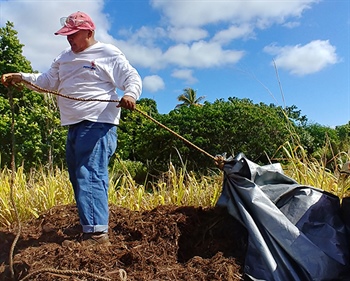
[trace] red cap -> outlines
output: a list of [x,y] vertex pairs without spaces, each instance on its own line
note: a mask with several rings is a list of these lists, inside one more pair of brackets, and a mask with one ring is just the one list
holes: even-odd
[[64,36],[73,34],[79,31],[80,30],[95,30],[95,25],[89,15],[86,14],[82,12],[78,11],[78,12],[72,14],[67,17],[64,17],[60,19],[63,26],[61,29],[56,32],[55,31],[55,35],[64,35]]

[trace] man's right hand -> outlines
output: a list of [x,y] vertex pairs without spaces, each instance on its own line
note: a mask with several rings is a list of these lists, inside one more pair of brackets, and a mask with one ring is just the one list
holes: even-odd
[[21,82],[22,81],[22,77],[20,73],[6,73],[8,74],[3,74],[1,78],[1,82],[4,86],[8,87],[8,86],[17,84]]

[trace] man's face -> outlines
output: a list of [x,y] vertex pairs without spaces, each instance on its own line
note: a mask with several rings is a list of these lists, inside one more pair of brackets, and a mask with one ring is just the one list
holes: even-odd
[[89,45],[89,40],[91,37],[91,33],[93,33],[89,30],[79,30],[79,31],[73,34],[67,36],[67,39],[71,47],[71,49],[74,53],[78,53],[86,49],[90,44]]

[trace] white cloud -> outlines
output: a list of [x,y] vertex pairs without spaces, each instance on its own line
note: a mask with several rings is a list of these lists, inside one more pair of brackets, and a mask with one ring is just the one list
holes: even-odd
[[276,56],[274,60],[278,68],[285,69],[291,73],[300,76],[314,73],[319,71],[327,67],[327,66],[335,64],[339,62],[336,52],[336,48],[330,44],[328,40],[316,40],[304,45],[288,46],[280,47],[273,45],[268,46],[264,48],[264,51],[271,54]]
[[219,43],[210,43],[203,41],[193,43],[192,45],[181,44],[170,47],[164,54],[164,60],[169,63],[184,67],[208,68],[211,67],[226,65],[237,63],[243,56],[244,52],[240,51],[228,50],[223,50]]
[[132,65],[139,67],[149,68],[153,70],[156,69],[160,69],[166,67],[166,65],[162,64],[162,58],[163,54],[161,49],[158,47],[149,47],[145,46],[140,43],[134,44],[128,41],[117,40],[113,40],[112,43],[116,45],[126,56]]
[[228,43],[234,39],[250,37],[254,37],[254,34],[252,26],[248,24],[244,24],[241,26],[237,26],[233,25],[228,28],[228,29],[221,30],[215,34],[215,35],[212,40],[213,41],[221,42],[223,44]]
[[186,80],[184,81],[188,84],[193,84],[197,82],[198,81],[193,75],[193,70],[187,69],[180,69],[178,70],[174,70],[171,76],[179,79]]
[[319,0],[302,0],[258,1],[237,1],[233,0],[219,1],[186,1],[170,0],[166,1],[162,0],[152,0],[151,3],[154,8],[161,10],[171,25],[180,27],[189,26],[204,26],[208,24],[230,22],[255,22],[259,27],[263,27],[275,22],[282,23],[287,17],[297,17],[301,16],[302,12],[309,8],[311,4],[319,2]]
[[164,89],[165,85],[163,80],[160,76],[156,75],[151,75],[153,76],[148,76],[144,77],[143,82],[143,86],[144,90],[151,92],[156,92],[160,90]]
[[287,28],[292,29],[296,27],[300,26],[300,22],[294,21],[289,21],[291,22],[287,22],[282,25]]
[[207,37],[209,33],[205,30],[201,28],[185,27],[187,28],[170,28],[169,33],[169,37],[173,40],[177,42],[182,42],[186,43],[187,42],[191,42],[203,39]]
[[133,44],[128,41],[115,40],[112,42],[123,51],[132,64],[138,67],[143,67],[151,69],[153,71],[166,68],[173,64],[177,67],[188,68],[192,67],[199,68],[208,68],[220,66],[231,65],[237,63],[244,55],[244,51],[228,50],[222,49],[221,45],[216,42],[209,42],[203,41],[195,42],[191,45],[185,44],[180,44],[171,46],[165,51],[155,47],[153,48],[141,45],[142,44]]
[[157,41],[167,37],[167,32],[161,27],[151,27],[143,26],[139,29],[137,30],[127,29],[129,30],[124,29],[120,30],[118,34],[126,38],[126,39],[129,43],[136,44],[139,42],[142,42],[142,44],[152,48],[153,47],[154,47]]

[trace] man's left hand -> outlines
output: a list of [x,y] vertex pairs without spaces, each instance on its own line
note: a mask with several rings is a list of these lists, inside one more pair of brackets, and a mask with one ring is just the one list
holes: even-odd
[[136,106],[136,101],[133,97],[129,96],[122,96],[124,97],[120,100],[118,105],[116,106],[118,107],[122,107],[130,110],[134,110]]

